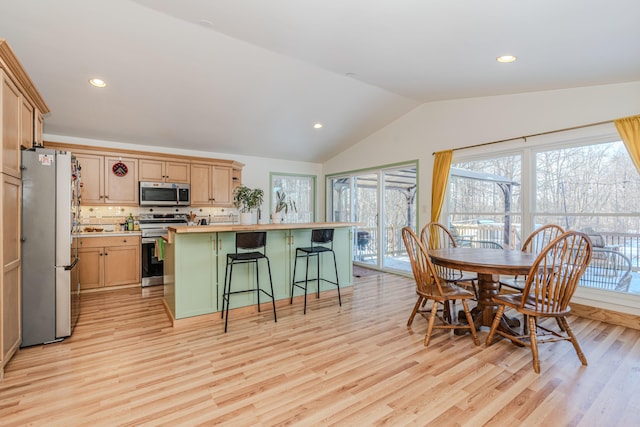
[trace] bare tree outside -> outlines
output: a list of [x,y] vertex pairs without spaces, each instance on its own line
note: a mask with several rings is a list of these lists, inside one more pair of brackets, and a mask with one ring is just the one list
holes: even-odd
[[[449,215],[450,227],[462,237],[495,241],[513,249],[518,248],[522,238],[534,230],[521,230],[521,216],[532,214],[536,227],[553,222],[567,229],[585,231],[604,250],[611,250],[621,253],[630,259],[634,269],[638,271],[640,246],[640,176],[621,141],[544,150],[533,153],[533,163],[535,178],[531,189],[521,187],[522,162],[527,160],[518,155],[512,155],[457,163],[452,165],[449,192]],[[533,191],[535,196],[531,212],[522,212],[521,200]]]

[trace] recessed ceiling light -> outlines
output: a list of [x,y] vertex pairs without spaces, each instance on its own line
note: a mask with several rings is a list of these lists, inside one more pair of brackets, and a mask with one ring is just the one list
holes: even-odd
[[313,126],[314,129],[319,129],[323,127],[324,126],[320,123],[315,123]]
[[106,82],[100,79],[96,78],[91,78],[93,79],[89,79],[89,83],[92,85],[96,87],[103,88],[107,86]]
[[517,59],[518,58],[512,55],[502,55],[495,59],[499,62],[504,63],[506,63],[515,62]]

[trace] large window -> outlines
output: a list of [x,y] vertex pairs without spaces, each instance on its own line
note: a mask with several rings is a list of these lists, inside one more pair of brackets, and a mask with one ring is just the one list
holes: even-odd
[[284,222],[291,223],[306,223],[315,221],[316,176],[283,174],[271,173],[271,193],[270,197],[272,214],[274,209],[277,192],[284,193],[286,197],[286,201],[289,207],[284,217]]
[[502,154],[496,153],[491,156],[455,159],[450,173],[447,213],[448,224],[458,237],[494,241],[506,248],[518,249],[526,237],[539,226],[550,223],[557,224],[568,230],[583,231],[590,236],[594,250],[592,260],[593,273],[586,274],[580,285],[604,290],[640,294],[639,256],[640,246],[640,178],[622,142],[612,139],[584,142],[576,141],[524,149],[516,153]]
[[490,241],[497,243],[504,247],[511,248],[520,246],[522,225],[521,184],[522,156],[518,154],[460,162],[454,164],[450,173],[449,226],[456,238]]

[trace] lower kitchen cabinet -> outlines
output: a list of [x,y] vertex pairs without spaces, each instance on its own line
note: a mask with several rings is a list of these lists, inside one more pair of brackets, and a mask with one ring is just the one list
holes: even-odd
[[81,290],[95,289],[141,283],[141,260],[140,256],[141,243],[140,236],[136,235],[127,236],[99,237],[83,237],[79,239],[79,248],[78,253]]

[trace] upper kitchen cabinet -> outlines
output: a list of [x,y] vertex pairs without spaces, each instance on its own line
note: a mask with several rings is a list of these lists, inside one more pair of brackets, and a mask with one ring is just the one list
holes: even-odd
[[25,149],[30,148],[34,145],[35,139],[35,133],[34,135],[35,128],[34,115],[35,109],[26,98],[22,97],[21,100],[20,127],[20,146]]
[[225,166],[209,164],[205,164],[191,163],[191,206],[211,206],[228,207],[232,206],[233,200],[232,194],[233,188],[233,168],[230,166]]
[[2,112],[2,173],[18,178],[20,178],[20,154],[21,132],[21,124],[20,119],[22,104],[22,98],[20,92],[17,87],[3,71],[0,75],[1,82]]
[[138,160],[133,158],[105,157],[105,173],[104,186],[105,190],[104,199],[106,204],[131,205],[138,205]]
[[81,202],[85,205],[117,204],[118,205],[138,205],[138,159],[132,158],[75,153],[81,168]]
[[2,149],[0,153],[1,159],[0,164],[1,172],[7,175],[20,178],[20,148],[31,148],[38,139],[42,140],[42,113],[49,113],[49,108],[44,102],[35,87],[11,49],[4,39],[0,39],[0,126],[1,130],[0,135]]
[[34,141],[36,146],[43,146],[43,137],[44,119],[42,114],[40,110],[36,108],[34,111]]
[[233,207],[233,189],[241,184],[243,164],[233,160],[167,155],[159,153],[144,153],[139,151],[102,148],[58,142],[45,141],[45,147],[53,149],[71,151],[80,162],[82,183],[81,196],[83,205],[123,205],[136,206],[139,202],[139,181],[182,183],[189,183],[191,187],[191,205],[205,207]]
[[99,155],[83,154],[75,154],[80,166],[81,180],[81,203],[87,205],[104,204],[104,157]]
[[154,159],[139,159],[139,165],[140,169],[139,174],[139,180],[142,181],[162,182],[181,183],[190,183],[190,166],[189,162],[169,161]]

